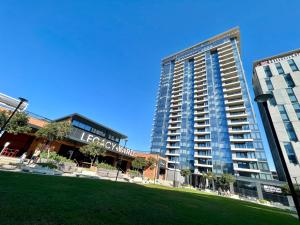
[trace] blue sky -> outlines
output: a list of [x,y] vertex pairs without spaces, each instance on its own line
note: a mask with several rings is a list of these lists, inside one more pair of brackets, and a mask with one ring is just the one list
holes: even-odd
[[[294,49],[299,48],[300,34],[299,24],[300,18],[300,1],[197,1],[181,0],[137,1],[133,0],[123,1],[110,0],[106,1],[47,0],[41,1],[0,1],[0,62],[1,92],[15,97],[22,96],[28,98],[30,102],[29,111],[54,119],[70,113],[77,112],[124,133],[129,136],[128,146],[134,149],[145,151],[149,150],[154,109],[160,74],[160,60],[164,57],[236,26],[241,28],[241,52],[251,94],[253,95],[251,84],[252,64],[254,60]],[[265,145],[268,151],[268,145],[265,139]]]

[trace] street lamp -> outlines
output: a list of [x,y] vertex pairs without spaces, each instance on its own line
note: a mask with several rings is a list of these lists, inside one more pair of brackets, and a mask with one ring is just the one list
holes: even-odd
[[269,121],[269,124],[271,129],[271,133],[274,138],[275,143],[278,150],[278,152],[287,181],[289,187],[295,206],[298,216],[298,220],[300,220],[300,206],[298,197],[295,190],[294,186],[292,182],[291,176],[288,170],[288,168],[282,151],[280,145],[274,126],[274,124],[272,122],[271,116],[269,111],[267,101],[272,98],[273,98],[273,95],[271,94],[263,94],[256,96],[254,100],[258,103],[262,105],[265,112]]
[[10,121],[11,119],[17,111],[21,106],[23,103],[27,103],[28,101],[27,99],[20,97],[19,98],[20,102],[19,103],[13,112],[3,125],[0,129],[0,137],[2,136],[2,132],[6,129],[5,128]]
[[[118,160],[117,165],[117,173],[115,181],[117,181],[120,169],[120,165],[119,165],[121,161],[122,163],[123,158],[123,154],[122,154],[120,159]],[[126,148],[126,146],[128,139],[126,139],[128,138],[124,139],[125,143],[123,148]]]

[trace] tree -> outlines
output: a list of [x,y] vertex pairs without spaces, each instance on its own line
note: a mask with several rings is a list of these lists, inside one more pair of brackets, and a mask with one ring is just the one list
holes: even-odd
[[71,126],[69,122],[65,121],[63,122],[52,122],[39,129],[36,133],[36,136],[42,138],[44,138],[51,142],[57,140],[62,140],[66,138],[69,134],[71,130]]
[[92,167],[97,156],[104,155],[106,151],[105,147],[99,144],[99,142],[91,142],[88,144],[83,146],[79,149],[81,153],[82,153],[87,156],[90,157],[91,163],[91,165]]
[[[31,132],[32,129],[31,128],[28,124],[29,120],[29,118],[27,114],[23,112],[17,112],[11,119],[9,123],[6,126],[5,131],[12,134],[16,135],[20,133],[27,133]],[[4,111],[1,111],[0,114],[0,126],[2,127],[9,117],[8,112]]]
[[66,138],[69,134],[71,131],[71,126],[69,122],[63,121],[65,122],[52,122],[39,129],[36,133],[36,135],[37,137],[46,139],[46,145],[45,147],[48,152],[48,157],[49,159],[50,146],[49,148],[48,144],[54,141],[62,140]]
[[185,180],[188,180],[188,185],[189,183],[189,177],[191,174],[191,170],[189,169],[182,169],[180,172],[181,176],[185,177]]
[[216,176],[210,171],[209,171],[203,175],[205,179],[206,178],[210,184],[210,181],[212,183],[212,187],[214,191],[215,190],[215,186]]
[[[283,194],[286,195],[291,195],[290,189],[288,184],[286,184],[288,183],[284,184],[281,188]],[[299,195],[300,197],[300,191],[298,185],[294,184],[293,184],[295,191],[298,197]]]
[[154,157],[149,157],[147,160],[147,165],[145,165],[151,169],[151,170],[155,168],[157,161]]
[[139,170],[143,170],[145,166],[146,168],[147,164],[147,160],[146,162],[145,158],[138,157],[136,158],[132,161],[132,167],[135,169]]
[[4,112],[6,111],[1,111],[0,114],[0,127],[2,127],[5,123],[8,118],[6,113]]
[[230,183],[233,183],[235,181],[235,177],[233,175],[229,174],[221,174],[223,175],[219,178],[221,179],[218,179],[218,183],[222,188],[223,189],[229,189]]

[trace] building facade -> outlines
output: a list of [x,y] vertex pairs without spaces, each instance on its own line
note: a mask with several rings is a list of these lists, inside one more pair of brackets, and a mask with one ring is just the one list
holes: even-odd
[[[76,162],[78,166],[86,167],[90,167],[90,158],[82,154],[79,150],[81,146],[96,141],[106,149],[106,152],[104,156],[99,156],[99,160],[115,166],[116,166],[119,161],[119,166],[124,172],[131,167],[131,162],[135,157],[136,152],[124,146],[124,143],[120,143],[121,140],[127,139],[127,136],[117,131],[107,127],[77,113],[71,114],[55,120],[51,120],[27,111],[26,113],[29,118],[28,124],[32,129],[31,133],[21,134],[23,133],[15,134],[11,134],[7,132],[4,132],[0,139],[0,147],[2,151],[6,147],[10,152],[14,152],[13,157],[20,157],[25,152],[27,153],[27,157],[30,158],[37,148],[46,144],[47,140],[42,139],[35,136],[35,132],[49,123],[66,121],[70,123],[71,127],[71,133],[63,140],[53,141],[48,144],[51,150],[56,152],[61,155]],[[11,114],[10,108],[0,106],[0,111],[6,111]],[[11,154],[7,155],[3,154],[1,156],[11,156]]]
[[[300,86],[300,49],[256,61],[253,67],[253,76],[252,81],[254,89],[255,95],[259,96],[263,94],[269,94],[270,97],[265,108],[262,103],[258,103],[259,108],[267,135],[278,176],[279,180],[285,180],[285,176],[279,156],[279,150],[276,146],[275,138],[278,140],[289,171],[292,178],[295,183],[300,180],[300,167],[299,165],[300,155]],[[271,122],[272,123],[275,131],[272,131]],[[271,121],[267,118],[270,114]]]
[[271,176],[251,102],[240,56],[240,38],[239,29],[233,29],[163,59],[161,74],[152,134],[151,151],[155,153],[159,153],[168,157],[169,179],[173,179],[172,171],[178,174],[181,169],[188,168],[192,170],[195,175],[210,171],[216,174],[229,173],[239,176],[266,179],[271,179]]

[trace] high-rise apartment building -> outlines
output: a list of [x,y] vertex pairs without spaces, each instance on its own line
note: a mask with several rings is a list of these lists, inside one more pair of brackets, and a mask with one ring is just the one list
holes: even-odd
[[268,165],[252,106],[240,56],[240,38],[239,29],[235,28],[163,59],[162,64],[161,76],[153,127],[152,135],[151,152],[160,153],[168,157],[169,179],[174,179],[172,173],[188,167],[196,174],[212,171],[216,174],[229,173],[239,176],[267,179],[271,179]]
[[[253,68],[253,76],[252,80],[255,94],[257,96],[269,96],[265,105],[262,102],[258,103],[259,108],[267,135],[274,161],[278,174],[279,180],[285,180],[285,175],[279,155],[281,150],[282,152],[290,174],[295,183],[300,181],[300,125],[300,49],[289,52],[263,59],[255,62]],[[278,140],[280,147],[277,148],[276,139]]]

